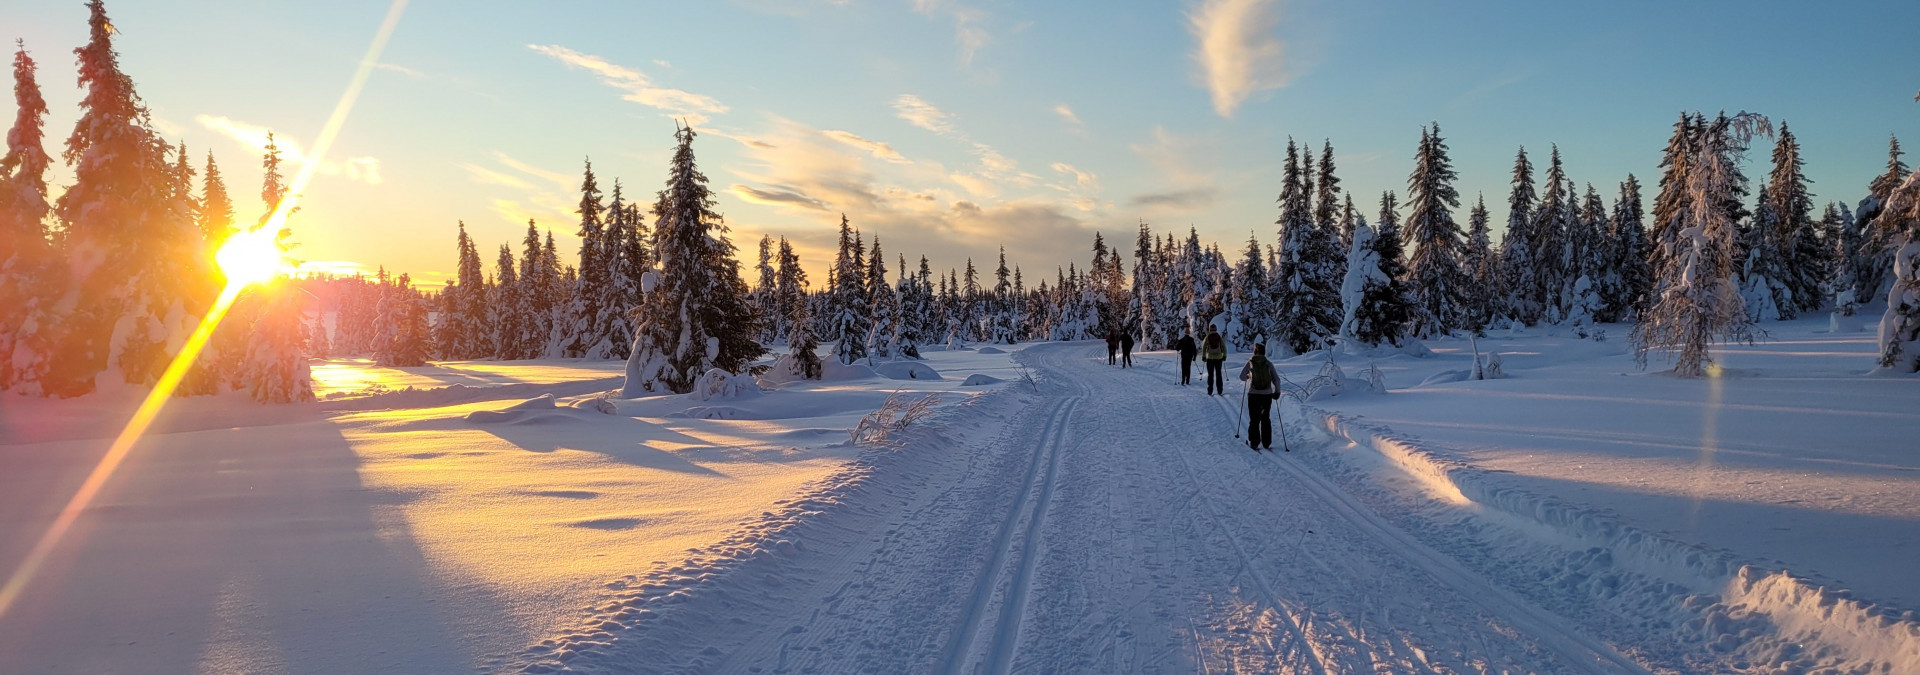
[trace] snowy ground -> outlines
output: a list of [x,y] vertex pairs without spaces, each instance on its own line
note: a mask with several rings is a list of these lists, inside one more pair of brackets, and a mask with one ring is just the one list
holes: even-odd
[[[947,379],[893,379],[855,371],[742,399],[647,398],[595,409],[608,364],[471,362],[384,376],[341,367],[330,390],[364,394],[307,406],[264,407],[190,399],[144,444],[20,606],[0,619],[0,672],[402,671],[761,672],[1920,672],[1920,596],[1909,568],[1920,549],[1920,458],[1902,438],[1920,427],[1920,380],[1860,376],[1871,361],[1867,334],[1827,335],[1811,322],[1771,325],[1772,341],[1723,351],[1728,377],[1694,382],[1635,370],[1619,335],[1603,343],[1535,332],[1480,341],[1503,356],[1510,379],[1462,382],[1448,373],[1469,366],[1466,342],[1435,343],[1433,355],[1379,357],[1390,394],[1358,391],[1281,407],[1293,453],[1253,454],[1232,438],[1239,401],[1176,386],[1170,354],[1140,354],[1137,369],[1108,368],[1097,343],[1036,344],[1015,354],[933,352],[927,362]],[[88,407],[7,399],[0,410],[0,569],[8,569],[102,448],[117,399],[111,391]],[[934,417],[881,444],[847,445],[845,430],[897,389],[940,393],[947,401]],[[1320,369],[1324,354],[1281,363],[1296,382]],[[560,395],[554,407],[510,407],[547,389]],[[1012,381],[980,388],[959,385],[976,371]],[[1370,359],[1340,356],[1350,378]],[[460,388],[390,393],[440,383]]]

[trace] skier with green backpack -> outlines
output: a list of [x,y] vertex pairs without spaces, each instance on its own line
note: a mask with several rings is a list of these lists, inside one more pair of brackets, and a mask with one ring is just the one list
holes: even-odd
[[1265,355],[1264,345],[1255,343],[1252,356],[1242,370],[1239,379],[1247,383],[1246,398],[1248,417],[1248,445],[1255,450],[1271,450],[1273,431],[1270,416],[1272,405],[1280,397],[1279,375],[1275,366]]

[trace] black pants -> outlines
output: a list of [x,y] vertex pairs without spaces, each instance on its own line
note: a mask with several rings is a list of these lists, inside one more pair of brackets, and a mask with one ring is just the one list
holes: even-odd
[[1132,363],[1131,358],[1131,346],[1123,344],[1122,349],[1122,367],[1130,367]]
[[1108,351],[1108,365],[1115,365],[1116,361],[1116,346],[1109,346]]
[[1273,431],[1270,417],[1271,407],[1274,400],[1270,394],[1250,394],[1247,399],[1249,424],[1248,429],[1249,444],[1270,449]]
[[1181,385],[1190,385],[1192,365],[1193,360],[1189,358],[1181,358]]
[[1206,359],[1208,394],[1213,394],[1217,393],[1223,395],[1225,390],[1223,371],[1224,359]]

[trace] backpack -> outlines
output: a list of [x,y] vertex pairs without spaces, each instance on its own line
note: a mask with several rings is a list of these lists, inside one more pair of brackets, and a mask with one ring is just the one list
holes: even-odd
[[1217,333],[1210,333],[1204,340],[1205,349],[1204,356],[1209,359],[1224,359],[1225,354],[1224,339]]
[[1274,382],[1272,364],[1263,356],[1256,355],[1250,360],[1251,376],[1251,391],[1266,391],[1273,388]]

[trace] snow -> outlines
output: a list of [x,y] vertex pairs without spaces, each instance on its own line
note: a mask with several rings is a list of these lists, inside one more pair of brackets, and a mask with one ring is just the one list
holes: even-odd
[[[1472,380],[1475,344],[1451,337],[1404,349],[1315,351],[1277,363],[1293,386],[1316,394],[1276,406],[1286,453],[1251,453],[1229,436],[1242,421],[1239,396],[1209,397],[1179,385],[1172,352],[1138,352],[1134,369],[1106,367],[1099,341],[1013,345],[1005,351],[927,350],[928,360],[828,366],[824,380],[780,380],[708,373],[698,394],[611,398],[623,365],[609,362],[460,362],[406,370],[337,361],[316,364],[316,391],[357,393],[318,403],[261,406],[234,395],[176,400],[0,625],[0,670],[27,672],[495,672],[1920,672],[1920,582],[1909,569],[1920,552],[1920,457],[1910,451],[1920,396],[1911,377],[1865,377],[1877,358],[1876,330],[1831,333],[1820,317],[1767,325],[1765,342],[1715,348],[1718,377],[1689,379],[1637,370],[1627,344],[1523,330],[1478,339],[1477,352],[1498,358],[1509,378]],[[80,400],[0,400],[0,568],[10,570],[100,454],[138,390],[110,387]],[[865,445],[847,434],[887,401],[936,399],[934,415]]]

